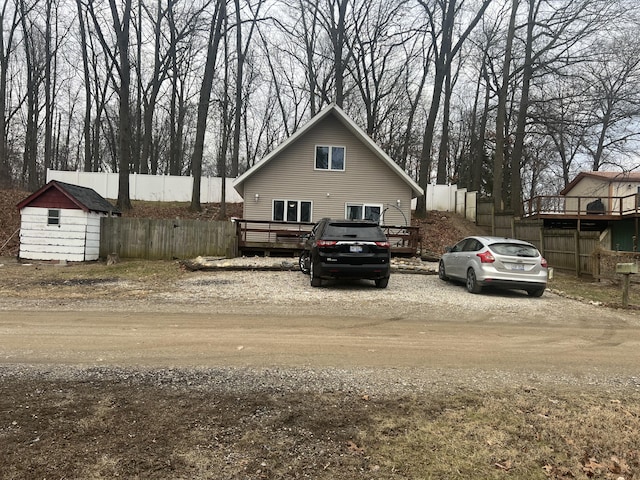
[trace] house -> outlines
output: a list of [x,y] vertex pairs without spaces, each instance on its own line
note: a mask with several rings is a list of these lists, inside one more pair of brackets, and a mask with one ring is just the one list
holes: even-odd
[[385,225],[411,225],[411,200],[423,194],[423,190],[338,106],[332,105],[323,110],[273,151],[234,181],[233,186],[244,199],[243,218],[247,220],[266,220],[274,222],[315,222],[324,217],[359,219],[374,219]]
[[600,232],[599,245],[604,249],[626,251],[637,251],[640,228],[640,172],[606,172],[593,171],[579,173],[557,196],[538,196],[526,201],[526,217],[541,219],[545,229],[572,229],[578,232]]
[[17,206],[21,214],[20,244],[19,257],[23,259],[65,261],[86,261],[99,259],[100,230],[101,217],[115,215],[119,216],[120,212],[105,199],[92,189],[53,180],[20,202]]
[[[636,198],[640,191],[640,172],[606,172],[595,171],[580,173],[559,193],[567,198],[565,206],[567,210],[594,213],[598,211],[604,214],[623,214],[627,212],[635,211],[638,204]],[[602,204],[601,209],[588,208],[591,205],[599,200]]]

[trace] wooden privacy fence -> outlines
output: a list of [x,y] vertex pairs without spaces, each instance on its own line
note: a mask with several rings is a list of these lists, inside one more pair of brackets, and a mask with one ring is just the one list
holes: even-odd
[[559,270],[571,271],[578,275],[588,274],[593,275],[596,269],[595,257],[592,255],[596,250],[600,248],[600,232],[582,232],[575,230],[548,229],[543,231],[543,244],[542,252],[550,266]]
[[172,220],[148,219],[115,217],[102,217],[101,222],[100,247],[100,255],[103,259],[114,252],[123,258],[163,259],[181,259],[194,258],[198,256],[225,256],[230,258],[236,256],[237,248],[236,230],[233,223],[228,221]]
[[527,241],[537,246],[544,256],[550,266],[558,270],[571,272],[577,275],[592,275],[597,276],[599,268],[598,261],[594,253],[602,248],[599,232],[581,231],[574,229],[545,229],[542,219],[515,219],[511,213],[495,213],[493,203],[486,200],[478,201],[477,225],[483,227],[489,234],[505,237],[512,237]]

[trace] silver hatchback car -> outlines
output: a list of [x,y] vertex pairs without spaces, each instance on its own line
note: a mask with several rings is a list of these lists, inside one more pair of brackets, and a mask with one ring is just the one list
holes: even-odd
[[511,238],[484,236],[473,236],[465,238],[452,247],[448,247],[439,262],[439,278],[445,281],[451,279],[464,281],[469,292],[479,294],[484,286],[491,286],[500,288],[525,290],[530,296],[539,297],[544,293],[546,287],[548,275],[548,267],[546,261],[535,246],[527,242]]

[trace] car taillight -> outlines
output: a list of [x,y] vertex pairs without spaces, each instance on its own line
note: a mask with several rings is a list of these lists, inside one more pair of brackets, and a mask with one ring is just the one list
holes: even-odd
[[483,263],[492,263],[496,260],[495,259],[491,253],[490,251],[486,251],[482,252],[477,254],[477,255],[480,259],[482,264]]
[[333,246],[337,244],[337,241],[325,240],[318,240],[317,242],[317,246],[320,247],[324,247]]
[[541,258],[541,267],[544,268],[548,268],[548,264],[545,258]]
[[381,242],[383,241],[377,241],[375,242],[378,247],[385,248],[390,248],[390,243],[387,241]]

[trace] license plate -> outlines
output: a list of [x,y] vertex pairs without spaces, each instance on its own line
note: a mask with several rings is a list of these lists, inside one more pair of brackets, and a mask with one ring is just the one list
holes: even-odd
[[351,245],[350,248],[350,252],[353,253],[361,253],[362,251],[362,246],[356,245]]
[[511,266],[511,270],[525,271],[524,270],[524,265],[522,264],[512,264]]

